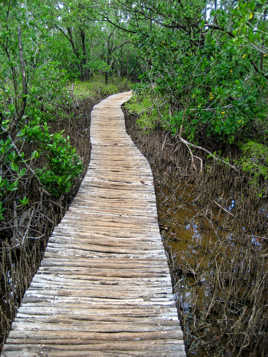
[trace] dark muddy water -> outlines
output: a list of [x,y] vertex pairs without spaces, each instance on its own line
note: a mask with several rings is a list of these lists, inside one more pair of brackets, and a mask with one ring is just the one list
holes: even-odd
[[236,177],[224,168],[215,166],[201,177],[189,169],[189,159],[186,152],[159,130],[145,133],[138,128],[133,117],[127,116],[127,130],[136,144],[150,162],[154,176],[160,229],[164,244],[168,254],[174,290],[177,300],[178,311],[183,328],[188,357],[240,357],[265,357],[268,349],[268,310],[267,305],[268,297],[267,260],[268,254],[267,235],[268,211],[266,206],[254,205],[256,194],[248,190],[243,177]]
[[[225,220],[228,214],[231,219],[236,210],[234,199],[225,200],[225,206],[215,205],[213,210],[203,209],[198,206],[196,187],[185,182],[180,184],[171,180],[164,183],[158,182],[156,189],[157,193],[158,209],[161,233],[166,247],[169,252],[171,269],[173,273],[174,285],[181,320],[184,326],[188,356],[196,356],[203,357],[208,356],[211,352],[216,356],[236,356],[237,351],[235,346],[226,347],[226,345],[217,346],[217,343],[223,344],[228,343],[228,330],[221,328],[226,318],[226,326],[234,326],[245,310],[255,309],[249,296],[255,293],[263,294],[263,298],[268,295],[263,290],[259,291],[253,289],[249,295],[248,291],[252,288],[248,285],[254,284],[255,277],[248,282],[247,274],[252,275],[252,270],[256,269],[253,264],[246,267],[248,260],[256,259],[261,251],[265,251],[265,240],[253,234],[245,235],[247,242],[240,241],[237,237],[238,233],[227,227]],[[261,351],[255,350],[254,355],[245,349],[240,356],[262,356]],[[216,202],[222,203],[220,197]],[[225,289],[224,294],[219,290]],[[248,323],[245,316],[244,323]],[[267,217],[267,211],[263,212]],[[241,263],[245,258],[245,264]],[[248,317],[252,316],[252,310]]]

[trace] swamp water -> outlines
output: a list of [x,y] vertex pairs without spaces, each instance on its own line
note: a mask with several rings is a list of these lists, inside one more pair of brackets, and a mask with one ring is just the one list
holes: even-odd
[[259,208],[252,207],[255,198],[248,192],[242,192],[244,183],[236,187],[235,180],[225,168],[215,167],[209,176],[204,179],[189,169],[190,158],[183,146],[179,146],[171,140],[167,140],[166,134],[156,130],[146,134],[135,125],[135,117],[126,114],[126,127],[133,140],[150,162],[154,176],[160,229],[164,244],[168,254],[174,290],[177,300],[178,312],[183,328],[188,357],[229,357],[234,356],[265,357],[268,349],[268,310],[267,306],[268,296],[267,264],[268,250],[267,230],[268,226],[268,210],[263,206]]
[[[169,257],[175,292],[181,321],[184,327],[188,356],[207,356],[211,353],[216,356],[237,356],[239,352],[235,348],[235,343],[228,348],[228,329],[232,327],[241,329],[247,318],[251,317],[252,302],[250,296],[261,292],[249,286],[253,284],[256,275],[248,285],[247,273],[251,275],[258,268],[249,262],[253,251],[259,252],[263,251],[264,240],[255,236],[248,236],[248,241],[243,249],[234,232],[224,227],[224,215],[228,214],[220,211],[217,206],[213,212],[202,212],[195,202],[194,186],[186,183],[183,184],[168,182],[165,186],[157,185],[158,210],[161,234],[163,238],[166,249],[169,253]],[[256,349],[252,356],[263,356]],[[242,356],[249,356],[249,350],[241,352]],[[234,211],[234,203],[225,210]],[[239,334],[239,330],[233,332]]]

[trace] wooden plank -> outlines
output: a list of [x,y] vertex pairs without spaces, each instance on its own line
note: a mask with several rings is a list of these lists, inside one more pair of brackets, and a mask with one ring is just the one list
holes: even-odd
[[170,356],[183,357],[185,353],[182,331],[177,316],[167,261],[159,232],[152,174],[148,162],[137,149],[125,131],[124,120],[120,105],[131,97],[131,92],[109,97],[94,108],[92,114],[91,133],[92,149],[90,166],[77,195],[62,221],[55,229],[49,241],[45,255],[40,267],[24,297],[1,355],[8,357],[52,356],[56,357],[77,356],[147,356],[151,357]]
[[[118,357],[119,356],[143,356],[151,357],[155,356],[159,357],[163,356],[176,357],[185,357],[184,347],[183,344],[178,345],[171,340],[166,340],[162,341],[156,341],[159,343],[154,343],[154,341],[142,343],[143,341],[136,343],[129,343],[129,341],[117,341],[116,345],[108,343],[103,343],[83,345],[75,345],[74,347],[69,345],[51,345],[47,344],[39,346],[37,345],[28,346],[26,350],[23,344],[8,345],[7,353],[2,356],[21,357],[35,357],[39,356],[62,357],[72,356],[70,357],[82,356],[86,357],[91,356],[97,357],[110,356]],[[22,349],[27,352],[18,355]]]

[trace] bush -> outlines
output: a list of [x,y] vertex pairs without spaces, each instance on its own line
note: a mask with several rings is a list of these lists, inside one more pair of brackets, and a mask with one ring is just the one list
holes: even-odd
[[17,203],[24,197],[24,191],[21,187],[34,178],[42,184],[43,188],[55,197],[58,197],[63,194],[69,192],[73,182],[82,170],[82,166],[81,161],[75,150],[70,144],[70,139],[63,136],[63,132],[57,133],[50,133],[46,122],[42,123],[38,117],[29,121],[22,128],[13,138],[5,131],[1,132],[3,139],[0,140],[0,157],[2,164],[2,169],[0,179],[0,200],[1,204],[0,211],[0,218],[4,218],[3,213],[6,207],[14,198]]
[[[242,154],[240,161],[241,166],[243,171],[248,173],[251,177],[251,184],[258,186],[261,180],[268,180],[268,146],[253,141],[249,141],[241,146]],[[268,194],[268,191],[265,193]]]
[[115,94],[119,92],[119,90],[116,85],[112,84],[108,84],[110,85],[106,85],[100,86],[100,89],[99,89],[101,96],[109,96],[113,94]]

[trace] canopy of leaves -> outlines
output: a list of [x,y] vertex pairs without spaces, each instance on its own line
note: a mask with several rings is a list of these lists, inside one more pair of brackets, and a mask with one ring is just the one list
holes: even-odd
[[209,1],[201,0],[185,1],[127,1],[119,0],[112,3],[130,13],[127,23],[121,24],[133,33],[132,38],[143,61],[144,71],[141,78],[144,83],[153,88],[153,92],[165,98],[170,107],[169,115],[164,115],[161,119],[161,124],[175,134],[182,128],[187,139],[198,142],[215,142],[219,145],[232,144],[252,135],[255,120],[264,114],[267,79],[267,4],[264,0],[252,1]]

